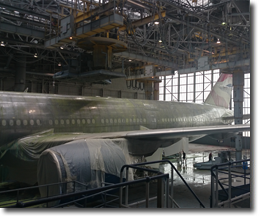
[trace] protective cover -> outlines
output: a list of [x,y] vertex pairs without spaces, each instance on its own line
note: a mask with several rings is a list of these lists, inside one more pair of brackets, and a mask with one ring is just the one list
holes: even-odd
[[[48,188],[44,187],[40,188],[41,197],[49,196],[76,191],[80,191],[97,187],[101,187],[102,182],[112,182],[116,177],[119,182],[121,167],[126,164],[131,164],[132,160],[127,151],[124,140],[115,142],[115,141],[108,139],[89,139],[87,140],[77,140],[45,150],[41,155],[38,162],[37,175],[39,185],[61,182],[66,182],[75,180],[85,184],[85,186],[75,183],[69,183],[63,186],[55,185]],[[132,171],[129,170],[129,180],[133,179]]]
[[7,179],[12,181],[13,180],[32,185],[35,185],[37,182],[37,166],[38,160],[42,152],[47,149],[59,145],[64,144],[77,138],[83,137],[82,134],[54,134],[52,129],[47,131],[42,132],[27,137],[16,140],[2,147],[0,151],[0,165],[8,167],[8,172]]

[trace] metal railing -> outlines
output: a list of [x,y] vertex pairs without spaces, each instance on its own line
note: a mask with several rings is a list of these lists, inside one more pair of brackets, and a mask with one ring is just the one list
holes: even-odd
[[[95,207],[106,206],[110,203],[119,200],[119,207],[129,207],[138,204],[145,203],[145,207],[149,207],[149,201],[157,199],[157,207],[161,208],[164,207],[171,207],[175,204],[175,207],[179,207],[173,197],[173,171],[175,171],[181,179],[198,202],[200,207],[206,208],[197,196],[189,186],[181,175],[172,163],[168,160],[162,160],[158,161],[148,162],[130,165],[124,165],[121,169],[120,173],[121,177],[120,183],[114,184],[105,184],[106,186],[91,189],[82,191],[75,191],[76,184],[82,185],[86,187],[88,185],[75,181],[63,182],[59,183],[55,183],[31,187],[0,192],[0,196],[2,194],[6,194],[16,192],[16,201],[12,205],[8,204],[2,204],[1,207],[10,208],[22,208],[39,206],[40,205],[46,207],[64,207],[68,205],[81,204],[77,202],[84,202],[82,207],[86,206],[86,199],[99,195],[103,195],[105,203]],[[140,183],[146,183],[146,195],[145,200],[136,202],[132,204],[128,204],[128,187],[131,185],[137,184]],[[46,196],[35,200],[27,199],[21,199],[20,195],[22,191],[38,188],[43,188],[46,187],[47,192]],[[137,169],[157,174],[158,175],[143,178],[131,181],[128,181],[128,172],[129,168]],[[167,163],[171,165],[171,178],[169,184],[169,174],[165,174],[159,171],[141,167],[141,166],[145,165],[154,164],[157,163]],[[68,185],[68,183],[73,183],[73,188],[70,193],[66,193],[53,196],[49,196],[49,187],[56,185],[60,186],[60,190],[65,190],[64,186]],[[149,199],[149,189],[150,181],[158,180],[157,187],[157,196]],[[114,195],[111,195],[107,192],[114,190],[118,190],[118,187],[120,191],[119,198]],[[123,203],[123,194],[122,196],[123,186],[126,192],[125,199],[124,205]],[[126,181],[123,182],[122,176],[125,169],[126,169]],[[111,196],[115,198],[109,201],[106,200],[106,196]],[[50,206],[50,202],[56,202],[56,203]]]
[[[158,190],[162,190],[163,188],[163,183],[162,179],[165,179],[165,193],[164,195],[162,191],[157,191],[157,203],[157,207],[171,207],[173,203],[176,207],[179,207],[173,196],[173,171],[175,171],[192,194],[194,197],[198,202],[200,207],[205,208],[204,204],[202,203],[198,197],[193,191],[179,172],[175,167],[170,161],[165,159],[165,160],[156,161],[140,163],[138,164],[126,165],[122,166],[120,176],[120,182],[122,182],[122,175],[125,168],[126,170],[126,174],[127,176],[129,168],[138,169],[142,170],[159,174],[155,177],[154,178],[158,179],[158,185],[157,183]],[[162,174],[161,172],[145,168],[139,167],[145,165],[155,164],[157,163],[167,163],[171,165],[171,171],[170,190],[169,187],[169,174]],[[145,202],[146,207],[150,206],[149,205],[149,201],[152,200],[156,199],[156,198],[149,198],[149,184],[151,180],[149,177],[145,177],[146,187],[146,199],[141,202]],[[133,204],[129,205],[128,202],[128,187],[126,184],[125,193],[125,204],[123,204],[122,199],[122,189],[120,189],[120,207],[129,207],[135,205]],[[163,204],[163,196],[165,199],[165,204]],[[126,181],[129,179],[126,175]],[[170,201],[170,206],[169,205],[169,199]]]
[[[39,190],[39,188],[46,188],[46,198],[49,198],[49,191],[50,187],[55,186],[59,186],[60,189],[62,189],[67,185],[70,183],[72,183],[74,188],[73,187],[73,192],[75,192],[75,188],[76,184],[83,185],[81,186],[86,186],[86,185],[77,181],[67,181],[69,182],[64,182],[54,183],[42,185],[35,186],[22,188],[10,190],[0,192],[0,199],[2,198],[1,196],[9,194],[17,193],[14,195],[16,195],[15,199],[16,203],[8,202],[10,203],[0,203],[0,207],[20,207],[18,206],[22,204],[22,201],[27,202],[31,202],[31,199],[22,199],[22,195],[21,197],[23,191],[27,191],[35,189]],[[38,204],[35,204],[31,206],[34,206]]]
[[[233,204],[245,199],[250,198],[250,190],[246,187],[249,186],[250,188],[250,159],[246,159],[244,160],[224,163],[217,165],[211,167],[211,199],[210,206],[211,208],[224,207],[232,207]],[[222,199],[219,199],[220,193],[222,194]],[[236,190],[237,193],[232,193]],[[234,184],[235,181],[238,184]]]
[[[134,181],[130,181],[121,183],[113,184],[107,186],[96,188],[91,189],[83,191],[76,192],[74,193],[70,193],[53,196],[45,197],[36,200],[28,201],[28,202],[17,199],[16,203],[10,206],[4,207],[7,208],[23,208],[37,206],[35,205],[47,204],[51,202],[63,200],[73,199],[75,199],[68,202],[62,204],[58,204],[52,207],[63,207],[67,205],[72,204],[76,202],[81,201],[86,199],[97,195],[103,193],[120,188],[120,187],[139,183],[147,181],[145,177],[144,179],[139,179]],[[164,174],[162,175],[156,177],[164,177],[168,175]],[[14,191],[18,191],[18,193],[22,190],[20,189],[16,190],[12,190]],[[157,178],[151,177],[149,178],[152,180]],[[53,184],[51,185],[56,185],[61,183],[56,183],[58,184]],[[5,191],[5,193],[9,192],[11,191]],[[31,188],[36,188],[36,186],[35,186]],[[29,188],[25,188],[24,190],[28,189]],[[0,193],[1,195],[3,192]]]

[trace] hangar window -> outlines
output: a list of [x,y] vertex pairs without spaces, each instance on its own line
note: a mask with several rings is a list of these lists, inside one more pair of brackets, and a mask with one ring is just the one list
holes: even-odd
[[71,122],[74,126],[75,123],[75,120],[73,118]]
[[139,123],[139,118],[138,119],[137,117],[136,122]]
[[128,118],[126,118],[126,122],[128,125],[129,121]]
[[115,125],[117,123],[117,119],[115,117],[114,121]]
[[132,123],[132,118],[131,119],[130,117],[129,122]]
[[143,119],[144,123],[146,123],[146,118]]
[[91,122],[91,120],[89,119],[87,119],[87,124],[90,124]]
[[20,126],[21,125],[21,121],[19,120],[17,120],[16,123],[17,126]]
[[[57,124],[58,126],[59,122],[56,118],[55,123],[56,126]],[[31,126],[32,124],[31,123],[32,119],[30,122]]]
[[80,119],[77,119],[77,124],[80,125],[81,123]]
[[104,119],[101,119],[101,123],[104,124]]
[[[49,125],[53,125],[53,121],[51,120],[49,120]],[[23,124],[26,125],[28,124]],[[27,123],[27,122],[26,121],[26,123]]]
[[106,124],[110,123],[109,122],[109,119],[106,119]]
[[164,101],[174,101],[191,102],[195,102],[200,103],[204,102],[207,96],[219,77],[220,73],[219,69],[211,71],[203,71],[191,73],[183,74],[179,74],[176,70],[174,75],[163,76],[159,78],[163,81],[159,85],[159,100]]
[[67,126],[68,125],[70,124],[70,120],[68,118],[66,121]]
[[60,121],[61,126],[62,125],[64,125],[64,120],[62,118]]
[[113,124],[113,119],[111,118],[110,120],[110,124]]
[[[85,119],[82,119],[82,124],[84,125],[86,123]],[[103,119],[103,121],[104,121],[104,120]]]
[[118,123],[121,123],[121,119],[119,117],[118,119]]
[[32,125],[34,125],[34,120],[30,120],[30,125],[34,126]]
[[92,124],[95,124],[95,119],[92,119]]
[[122,123],[124,124],[125,123],[125,119],[123,117],[122,119]]

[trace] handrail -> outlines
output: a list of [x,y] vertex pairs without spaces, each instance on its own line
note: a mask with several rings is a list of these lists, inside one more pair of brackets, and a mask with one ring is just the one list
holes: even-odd
[[[155,161],[140,163],[130,165],[126,165],[122,166],[121,171],[122,172],[126,166],[130,166],[133,167],[145,165],[159,163],[166,162],[170,164],[171,166],[182,180],[187,187],[199,203],[204,209],[205,207],[198,197],[193,191],[187,183],[179,172],[175,167],[169,160],[165,159],[163,160]],[[144,169],[147,170],[149,169]]]
[[[122,182],[123,178],[123,172],[125,168],[127,169],[126,174],[126,180],[128,180],[128,169],[130,168],[137,169],[150,172],[159,174],[160,175],[164,175],[168,182],[169,176],[169,174],[164,174],[161,172],[160,171],[146,168],[144,168],[134,165],[136,164],[133,164],[129,165],[124,165],[121,167],[120,174],[120,182]],[[125,205],[122,204],[122,187],[120,187],[120,191],[119,204],[120,207],[125,207],[127,208],[128,203],[128,186],[126,186],[126,198],[125,203],[127,204]],[[149,188],[150,178],[148,177],[146,177],[146,200],[143,201],[146,202],[146,207],[148,208],[150,198],[149,197]],[[168,208],[168,197],[167,199],[168,194],[165,194],[166,198],[166,204]],[[161,205],[160,203],[156,206],[160,205],[159,208]],[[168,184],[167,182],[166,184]],[[167,188],[166,190],[168,190]]]
[[[244,164],[242,165],[241,163],[246,163],[251,160],[249,159],[243,159],[245,160],[241,160],[232,162],[227,162],[212,166],[210,170],[211,170],[211,207],[220,206],[222,205],[218,203],[218,185],[220,186],[222,190],[228,198],[229,205],[231,205],[231,204],[234,199],[232,196],[231,191],[232,187],[236,186],[232,186],[232,178],[244,178],[244,184],[246,184],[246,179],[250,179],[251,178],[246,176],[246,168],[244,168]],[[223,178],[219,179],[219,173],[223,174],[228,175],[229,183],[227,184],[223,184],[220,182],[226,178]],[[239,168],[243,167],[244,171],[244,172],[233,171],[233,173],[232,174],[232,169],[236,168],[240,167]],[[224,185],[228,186],[228,193],[227,191],[224,187]],[[238,187],[236,187],[237,189],[241,190],[245,190],[245,189]],[[214,184],[216,184],[216,190],[214,190]],[[243,176],[238,174],[244,174]],[[225,171],[227,168],[228,172]],[[241,165],[236,165],[236,164],[240,164]]]
[[[14,208],[16,207],[21,208],[34,206],[39,204],[48,203],[48,202],[60,200],[69,198],[74,197],[78,197],[85,194],[91,194],[107,190],[115,188],[120,188],[118,187],[144,182],[148,179],[145,178],[144,179],[140,179],[133,181],[125,182],[97,188],[87,190],[74,193],[65,194],[61,195],[54,196],[42,198],[34,201],[28,202],[19,202],[12,206],[6,208]],[[168,175],[166,174],[161,174],[163,175],[159,175],[148,178],[151,180],[155,180],[159,178],[162,178]]]
[[[130,165],[126,165],[122,166],[121,170],[121,174],[122,173],[125,167],[131,167],[136,169],[140,169],[155,173],[158,173],[159,175],[148,177],[141,179],[114,184],[107,186],[92,189],[78,192],[70,193],[59,195],[47,197],[42,198],[34,201],[26,202],[19,201],[14,205],[7,207],[8,208],[19,207],[19,208],[35,206],[36,205],[64,199],[69,198],[75,197],[79,197],[82,195],[88,195],[96,193],[98,193],[125,186],[142,182],[147,182],[147,178],[149,180],[154,180],[166,177],[167,178],[169,178],[169,174],[163,174],[162,172],[151,169],[145,169],[139,166],[151,164],[158,163],[166,162],[169,163],[190,191],[199,203],[201,207],[206,208],[184,179],[182,176],[175,167],[169,160],[159,160],[161,161],[156,161],[141,163]],[[77,181],[69,181],[67,182],[55,183],[36,186],[26,188],[11,190],[0,192],[0,194],[17,191],[39,188],[40,187],[44,187],[52,185],[59,185],[68,183],[73,182],[74,184],[77,183],[81,185],[85,185]],[[83,198],[87,198],[89,196],[87,196]],[[72,202],[78,201],[78,199],[74,201]]]
[[11,192],[20,191],[32,189],[43,187],[55,185],[59,185],[71,183],[77,183],[81,185],[86,186],[86,184],[80,182],[75,180],[74,182],[74,180],[72,181],[63,182],[53,183],[47,184],[35,186],[28,187],[16,189],[9,190],[5,191],[1,191],[0,194],[3,194]]
[[230,162],[230,161],[225,163],[217,164],[219,165],[214,165],[211,167],[211,171],[215,168],[221,166],[226,166],[231,165],[237,163],[241,163],[246,161],[250,161],[250,159],[245,159],[243,160]]

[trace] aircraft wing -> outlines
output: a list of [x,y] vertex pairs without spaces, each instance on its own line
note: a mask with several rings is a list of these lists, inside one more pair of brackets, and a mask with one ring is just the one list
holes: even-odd
[[[222,116],[224,117],[220,117],[224,120],[232,120],[233,119],[234,121],[235,117],[233,116]],[[242,118],[244,120],[250,119],[251,117],[251,115],[249,114],[244,114]]]
[[159,139],[163,140],[166,139],[179,138],[200,135],[208,135],[222,133],[233,133],[237,132],[250,131],[250,125],[246,125],[242,124],[244,125],[226,125],[210,126],[190,127],[178,128],[160,129],[152,130],[132,131],[130,132],[125,135],[125,138],[135,138],[142,139],[140,138]]
[[250,131],[250,125],[242,125],[225,125],[211,126],[189,127],[177,128],[155,129],[147,129],[132,131],[113,132],[103,133],[54,133],[53,130],[49,130],[25,137],[12,142],[6,145],[1,147],[0,152],[0,164],[3,159],[6,153],[14,153],[15,155],[20,154],[17,150],[17,148],[19,152],[20,149],[28,151],[32,150],[33,152],[30,156],[22,155],[22,158],[27,158],[31,159],[33,157],[38,158],[42,151],[48,148],[56,146],[67,143],[73,141],[84,139],[84,140],[93,139],[117,139],[122,138],[129,139],[138,139],[151,141],[156,140],[168,140],[185,137],[189,137],[222,133],[233,133],[237,132]]
[[[151,152],[152,153],[157,150],[159,146],[156,142],[162,143],[168,141],[172,142],[176,139],[179,139],[185,137],[201,136],[211,134],[239,132],[250,130],[250,125],[224,125],[220,126],[212,126],[190,127],[178,128],[160,129],[152,130],[148,129],[136,131],[113,132],[107,133],[55,133],[51,130],[28,136],[14,141],[0,148],[0,163],[10,167],[15,170],[13,175],[16,175],[17,181],[21,181],[30,184],[34,184],[36,181],[36,167],[41,154],[47,149],[58,146],[70,144],[71,149],[75,149],[77,144],[81,141],[85,141],[87,144],[91,143],[94,147],[98,146],[101,140],[105,144],[109,143],[111,144],[113,140],[126,139],[126,141],[133,141],[133,146],[132,148],[128,146],[128,151],[131,153],[138,153],[142,154]],[[139,140],[139,145],[136,144],[136,140]],[[156,143],[152,145],[154,141]]]
[[[53,130],[48,130],[43,132],[19,139],[1,147],[0,152],[0,164],[3,159],[6,153],[12,153],[26,159],[27,157],[30,159],[33,157],[38,158],[42,151],[48,148],[56,146],[67,143],[73,141],[79,140],[98,139],[117,139],[122,138],[129,139],[138,139],[151,141],[156,140],[168,140],[185,137],[190,137],[195,136],[216,134],[221,133],[233,133],[237,132],[250,131],[250,125],[226,125],[210,126],[190,127],[176,128],[156,129],[154,130],[150,129],[131,131],[114,132],[102,133],[54,133]],[[20,149],[28,151],[33,151],[30,156],[22,155],[19,153]]]

